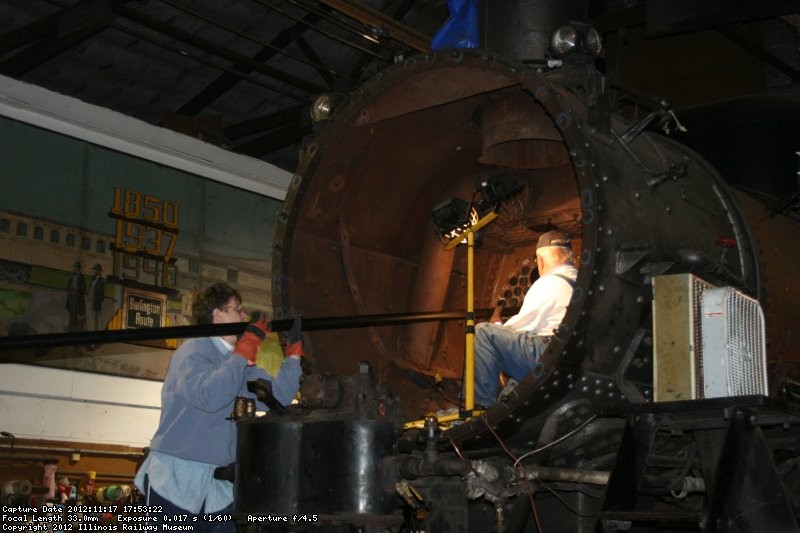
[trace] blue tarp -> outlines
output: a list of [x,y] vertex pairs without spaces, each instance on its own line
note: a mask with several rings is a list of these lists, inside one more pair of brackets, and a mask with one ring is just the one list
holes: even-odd
[[478,48],[479,44],[478,8],[476,0],[448,0],[447,4],[450,15],[446,21],[433,37],[431,44],[431,49],[454,48]]

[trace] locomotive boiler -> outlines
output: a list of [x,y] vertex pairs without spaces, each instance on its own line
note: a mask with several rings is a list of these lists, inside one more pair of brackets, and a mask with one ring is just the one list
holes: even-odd
[[[706,159],[655,128],[676,129],[679,118],[664,105],[637,121],[615,115],[611,87],[591,61],[511,62],[479,50],[441,50],[408,59],[383,72],[344,98],[306,144],[282,211],[274,250],[273,291],[276,316],[390,316],[410,311],[424,318],[400,324],[366,320],[358,327],[305,332],[311,376],[303,384],[301,405],[284,414],[239,420],[236,517],[258,529],[398,531],[709,531],[796,530],[800,499],[798,411],[791,401],[798,351],[792,331],[798,296],[789,274],[797,259],[798,221],[788,212],[769,215],[765,202],[734,190]],[[654,402],[654,279],[672,275],[693,276],[712,286],[729,287],[760,302],[766,317],[769,395]],[[539,235],[554,228],[571,236],[579,274],[568,311],[541,360],[543,366],[518,383],[507,383],[496,404],[482,412],[464,412],[460,398],[468,316],[457,320],[425,319],[426,313],[463,309],[470,293],[478,310],[491,308],[499,298],[516,308],[536,277],[534,248]],[[497,218],[476,233],[473,276],[466,244],[448,248],[436,231],[431,211],[448,198],[473,199],[481,184],[500,175],[522,187],[495,205]],[[292,525],[271,525],[264,517],[289,514]]]

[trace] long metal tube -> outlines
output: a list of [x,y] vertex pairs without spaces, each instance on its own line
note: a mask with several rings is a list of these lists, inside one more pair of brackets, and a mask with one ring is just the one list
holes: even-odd
[[36,463],[53,464],[58,463],[58,458],[54,457],[39,456],[23,455],[8,455],[4,456],[0,456],[0,461],[5,461],[28,462]]
[[396,20],[384,13],[368,6],[362,2],[351,0],[320,0],[320,2],[366,25],[381,28],[387,32],[389,37],[419,52],[425,53],[429,51],[431,41],[430,37]]
[[537,479],[545,481],[556,481],[585,483],[603,485],[607,485],[610,474],[608,471],[601,471],[582,469],[536,466],[527,466],[526,469],[528,479]]
[[[283,0],[321,18],[343,29],[351,32],[358,37],[369,41],[374,42],[373,40],[364,34],[368,29],[363,21],[357,20],[355,21],[365,26],[359,27],[356,24],[350,23],[340,17],[335,17],[330,13],[316,7],[306,0]],[[398,50],[391,46],[387,45],[384,41],[377,39],[380,42],[374,43],[395,55]],[[319,31],[315,26],[313,29]]]
[[143,456],[143,451],[120,451],[96,449],[74,448],[59,446],[55,446],[51,447],[47,446],[23,445],[18,444],[12,447],[8,445],[0,445],[0,450],[8,451],[8,455],[0,455],[0,459],[7,458],[23,457],[11,452],[21,451],[30,452],[45,452],[53,454],[66,454],[77,453],[81,455],[90,456],[119,457],[139,460]]
[[[610,477],[611,472],[583,469],[539,466],[527,466],[526,471],[526,478],[532,480],[571,482],[601,485],[607,485]],[[642,487],[652,489],[668,489],[674,485],[673,491],[706,492],[704,479],[688,476],[682,477],[676,484],[676,478],[668,476],[645,475],[642,479]]]
[[[248,322],[225,324],[197,325],[140,329],[132,329],[58,333],[0,337],[0,351],[29,348],[54,347],[185,338],[241,334]],[[439,311],[429,312],[381,314],[334,317],[314,317],[302,319],[302,329],[305,331],[399,325],[425,321],[464,320],[464,311]],[[277,332],[290,330],[294,322],[293,318],[271,320],[269,330]],[[482,309],[477,312],[482,316],[490,316],[492,309]]]
[[[122,480],[125,484],[132,483],[135,473],[105,472],[95,471],[95,477],[97,481],[109,482],[118,480]],[[58,475],[71,476],[82,478],[87,475],[87,471],[75,470],[58,470]]]

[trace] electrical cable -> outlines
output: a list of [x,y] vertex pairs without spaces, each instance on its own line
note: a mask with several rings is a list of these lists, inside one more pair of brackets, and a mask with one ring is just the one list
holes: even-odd
[[465,406],[463,402],[456,400],[454,400],[447,396],[444,392],[432,377],[428,374],[425,371],[422,367],[417,364],[412,362],[412,364],[419,374],[423,376],[429,383],[433,389],[437,391],[442,398],[447,402],[455,405],[459,407],[459,409],[464,409]]
[[458,457],[463,461],[469,466],[470,472],[475,472],[475,471],[470,460],[463,455],[461,451],[452,438],[448,437],[448,439]]
[[527,452],[521,456],[517,460],[514,464],[515,467],[523,460],[532,455],[555,445],[563,441],[572,436],[596,418],[597,418],[597,415],[593,415],[576,428],[559,438],[549,443],[531,451]]
[[534,476],[534,479],[554,496],[570,511],[576,515],[581,518],[593,518],[599,516],[599,514],[591,514],[587,515],[580,512],[575,509],[561,496],[541,480],[538,477]]
[[587,484],[572,482],[549,481],[549,487],[561,492],[578,492],[590,498],[599,499],[603,498],[605,494],[605,487],[603,488],[594,490]]
[[[527,452],[518,458],[513,455],[506,447],[488,423],[488,422],[482,414],[482,418],[490,431],[495,437],[509,456],[515,460],[513,467],[520,469],[528,480],[528,475],[525,469],[520,463],[525,459],[539,452],[549,448],[567,439],[575,434],[596,418],[598,415],[592,415],[577,427],[555,440],[534,450]],[[585,515],[573,508],[558,494],[554,491],[536,476],[532,477],[547,490],[553,494],[565,507],[578,516],[582,518],[591,518],[598,515]],[[532,507],[539,531],[542,531],[538,518],[538,514],[534,505],[532,493],[529,492]]]

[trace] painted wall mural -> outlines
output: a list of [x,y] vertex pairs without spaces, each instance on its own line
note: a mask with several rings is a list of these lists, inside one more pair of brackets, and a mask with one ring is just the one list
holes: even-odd
[[[271,252],[279,201],[13,120],[0,118],[0,335],[22,335],[110,329],[159,327],[191,324],[192,301],[197,292],[220,280],[240,290],[245,308],[271,311]],[[20,362],[153,379],[163,379],[171,351],[178,341],[155,341],[139,344],[111,344],[0,352],[3,362]],[[260,360],[265,366],[274,367],[282,357],[276,338],[266,343]]]

